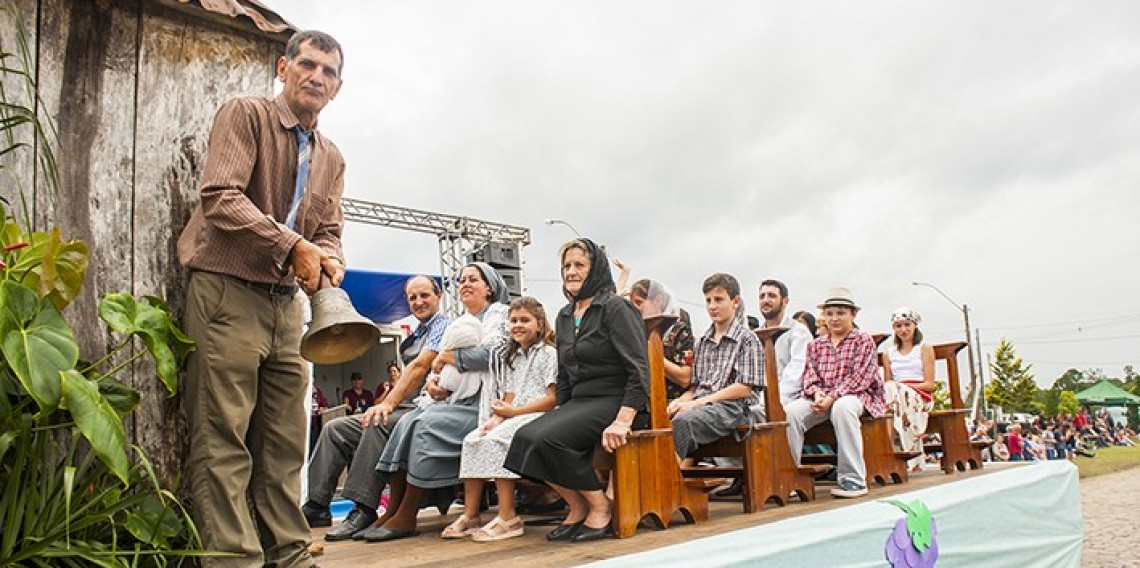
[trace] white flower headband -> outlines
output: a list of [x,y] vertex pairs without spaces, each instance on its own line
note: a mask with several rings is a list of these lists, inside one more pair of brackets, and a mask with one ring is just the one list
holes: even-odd
[[912,322],[913,324],[918,325],[921,323],[921,317],[917,311],[907,307],[903,307],[896,310],[892,313],[891,320],[891,324],[903,320],[907,320]]

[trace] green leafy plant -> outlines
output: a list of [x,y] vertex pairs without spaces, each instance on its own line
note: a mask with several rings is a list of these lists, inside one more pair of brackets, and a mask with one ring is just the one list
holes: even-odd
[[[88,265],[88,248],[82,241],[65,239],[56,227],[46,231],[26,230],[7,209],[12,204],[0,198],[0,389],[0,566],[167,566],[205,553],[190,517],[174,495],[160,485],[144,451],[128,442],[122,419],[139,405],[140,394],[117,379],[117,374],[142,357],[153,358],[157,376],[171,397],[176,392],[178,368],[194,346],[177,328],[164,302],[157,298],[111,293],[101,299],[97,313],[119,340],[97,361],[85,363],[64,311],[80,293]],[[58,178],[47,129],[31,108],[12,104],[0,87],[0,158],[15,151],[32,151],[47,174],[43,179],[54,192]],[[23,76],[35,97],[30,75],[13,65],[28,59],[0,53],[0,73]],[[33,145],[16,142],[13,129],[31,127],[41,143]],[[27,47],[21,33],[19,45]]]
[[[87,250],[81,241],[62,241],[57,230],[48,233],[24,232],[0,204],[5,223],[0,234],[0,376],[5,393],[0,399],[0,518],[0,565],[166,565],[170,559],[193,554],[202,547],[189,517],[172,493],[160,487],[145,455],[138,447],[128,446],[122,419],[139,404],[139,394],[116,379],[116,374],[141,357],[153,357],[159,378],[171,396],[176,391],[178,366],[194,346],[175,325],[164,303],[155,298],[139,298],[126,294],[107,294],[99,304],[99,315],[122,340],[95,363],[81,362],[74,334],[61,312],[82,289],[66,280],[81,282],[87,265]],[[136,351],[136,337],[144,348]]]

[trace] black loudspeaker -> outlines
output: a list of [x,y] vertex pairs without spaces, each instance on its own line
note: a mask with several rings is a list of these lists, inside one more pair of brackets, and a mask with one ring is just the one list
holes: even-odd
[[471,260],[485,262],[496,268],[521,269],[520,248],[518,244],[514,244],[491,242],[486,245],[471,255]]
[[520,270],[496,268],[496,272],[502,277],[507,287],[509,292],[512,297],[518,297],[522,296],[522,275]]
[[467,257],[469,262],[486,262],[495,268],[506,284],[511,297],[519,297],[523,295],[523,289],[520,253],[521,246],[516,243],[508,243],[490,242]]

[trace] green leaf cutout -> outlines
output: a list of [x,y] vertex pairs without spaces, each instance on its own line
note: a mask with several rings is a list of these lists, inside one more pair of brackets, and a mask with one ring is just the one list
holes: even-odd
[[933,540],[932,531],[932,515],[928,507],[919,500],[913,500],[909,504],[896,500],[883,500],[883,502],[896,506],[906,513],[907,530],[916,549],[921,552],[929,548]]

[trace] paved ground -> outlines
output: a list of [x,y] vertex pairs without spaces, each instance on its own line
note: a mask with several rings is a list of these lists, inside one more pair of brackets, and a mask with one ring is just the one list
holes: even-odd
[[1081,496],[1085,535],[1082,562],[1083,567],[1140,567],[1140,559],[1135,552],[1140,534],[1140,480],[1140,466],[1122,471],[1081,480]]

